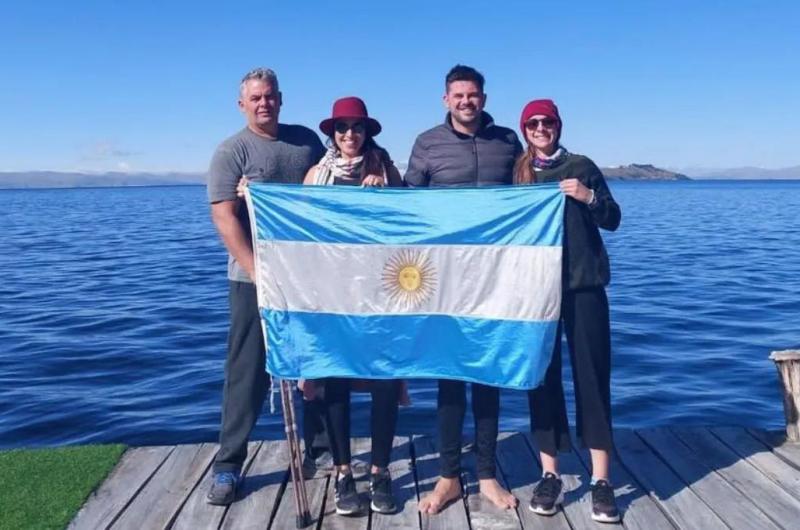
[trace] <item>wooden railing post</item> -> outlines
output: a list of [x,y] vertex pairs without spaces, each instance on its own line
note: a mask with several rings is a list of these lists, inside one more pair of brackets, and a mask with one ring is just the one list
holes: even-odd
[[786,426],[787,441],[800,443],[800,350],[773,351],[769,357],[775,362],[782,385],[783,398]]

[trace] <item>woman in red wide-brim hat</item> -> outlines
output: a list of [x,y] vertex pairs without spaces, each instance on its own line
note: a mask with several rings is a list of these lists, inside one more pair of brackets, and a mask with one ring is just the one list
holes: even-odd
[[374,139],[382,130],[380,123],[369,116],[364,101],[357,97],[343,97],[334,102],[331,117],[323,120],[318,127],[328,138],[328,150],[320,162],[309,170],[303,184],[320,185],[398,186],[402,186],[402,180],[387,151],[378,145]]
[[[304,397],[312,397],[324,387],[325,418],[331,452],[338,474],[335,489],[335,507],[337,513],[347,515],[361,512],[362,508],[351,469],[350,428],[350,394],[352,390],[368,391],[371,395],[371,417],[372,457],[370,479],[371,509],[381,513],[393,513],[396,509],[388,467],[401,397],[407,400],[402,380],[360,380],[344,378],[326,378],[321,380],[303,382]],[[320,129],[328,138],[328,150],[320,162],[309,170],[304,180],[306,185],[344,185],[370,187],[381,186],[402,186],[402,179],[387,152],[375,142],[374,137],[382,131],[380,123],[369,116],[364,102],[358,97],[346,97],[334,101],[331,117],[320,122]]]
[[528,146],[515,165],[514,180],[516,184],[558,183],[566,198],[564,218],[564,270],[561,315],[553,356],[542,385],[529,392],[532,431],[538,445],[544,475],[534,489],[529,508],[540,515],[554,515],[563,498],[561,481],[558,471],[558,452],[572,450],[562,381],[561,332],[566,334],[572,366],[576,403],[576,430],[584,446],[590,449],[592,465],[592,520],[608,523],[619,521],[620,516],[609,479],[610,456],[613,450],[610,393],[611,349],[608,301],[605,290],[610,278],[608,256],[598,228],[615,231],[620,223],[621,213],[598,167],[588,157],[568,152],[561,143],[563,123],[555,103],[547,98],[528,102],[521,113],[520,128]]

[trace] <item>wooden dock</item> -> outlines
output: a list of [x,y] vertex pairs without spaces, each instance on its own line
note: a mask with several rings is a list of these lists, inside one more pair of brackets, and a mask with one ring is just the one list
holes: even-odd
[[[800,445],[784,444],[782,435],[738,427],[659,428],[615,431],[618,455],[611,476],[623,516],[622,527],[634,529],[757,529],[800,528]],[[69,529],[268,529],[289,530],[295,528],[293,493],[287,466],[287,445],[285,441],[251,442],[244,472],[246,478],[235,503],[228,508],[208,505],[204,500],[210,478],[210,467],[217,447],[213,444],[142,447],[129,449],[104,483],[92,494],[70,525]],[[464,487],[463,502],[455,502],[437,516],[419,516],[416,501],[432,489],[438,474],[438,456],[433,438],[425,436],[396,437],[391,468],[400,511],[392,516],[370,513],[357,517],[337,516],[333,509],[333,480],[329,471],[319,471],[305,483],[314,521],[309,528],[378,530],[383,529],[538,529],[561,530],[614,527],[591,521],[588,476],[588,453],[578,450],[562,456],[561,469],[567,491],[563,510],[551,518],[536,516],[527,507],[532,487],[541,474],[534,443],[527,433],[502,433],[498,443],[498,478],[521,499],[517,511],[499,511],[478,495],[474,455],[465,447],[462,483]],[[369,439],[353,439],[354,466],[359,490],[366,497],[368,486],[365,474],[369,460]]]

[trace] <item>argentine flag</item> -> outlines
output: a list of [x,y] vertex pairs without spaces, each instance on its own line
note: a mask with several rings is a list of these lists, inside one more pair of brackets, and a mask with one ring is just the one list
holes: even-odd
[[253,231],[259,308],[267,343],[267,371],[280,378],[352,377],[357,378],[435,378],[452,379],[517,389],[532,389],[542,381],[551,357],[560,316],[564,196],[555,185],[479,188],[415,189],[378,189],[331,186],[270,185],[250,184],[247,197]]

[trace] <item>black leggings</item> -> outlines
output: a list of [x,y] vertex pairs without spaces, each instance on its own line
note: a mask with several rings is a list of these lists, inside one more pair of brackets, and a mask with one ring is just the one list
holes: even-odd
[[[382,468],[388,467],[398,412],[398,404],[401,380],[373,380],[368,383],[371,395],[371,415],[372,465]],[[351,379],[339,378],[326,378],[325,383],[325,398],[326,412],[325,417],[334,464],[338,466],[351,464],[350,433],[350,405]]]
[[[457,478],[460,473],[461,441],[464,417],[466,410],[466,383],[452,380],[439,380],[438,405],[437,409],[440,445],[440,457],[441,475],[445,478]],[[496,443],[498,432],[499,400],[499,389],[472,382],[472,406],[475,423],[475,447],[478,479],[496,478]]]
[[301,397],[303,409],[303,421],[302,419],[304,444],[307,453],[310,458],[316,458],[329,449],[329,443],[326,428],[324,424],[324,415],[325,405],[322,399],[318,398],[311,400],[307,400]]
[[610,368],[611,364],[609,312],[608,301],[603,287],[593,289],[563,292],[561,320],[551,363],[546,373],[544,383],[528,393],[531,417],[531,429],[540,450],[549,455],[555,456],[558,451],[570,451],[570,445],[568,421],[562,381],[561,342],[561,330],[565,331],[570,353],[576,401],[576,431],[584,447],[611,451],[613,447],[611,424],[610,391]]

